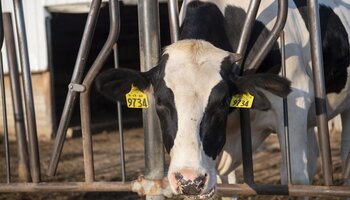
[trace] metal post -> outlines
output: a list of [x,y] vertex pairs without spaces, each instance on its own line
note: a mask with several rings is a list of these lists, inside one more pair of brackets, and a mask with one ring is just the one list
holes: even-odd
[[[288,110],[288,104],[287,99],[285,96],[283,99],[283,107],[284,127],[284,133],[285,141],[284,139],[285,144],[284,149],[285,147],[285,155],[287,171],[287,175],[288,183],[290,184],[292,183],[291,167],[290,153],[290,149],[289,144],[290,144],[289,133],[289,129]],[[286,65],[285,60],[286,62],[285,49],[285,35],[283,30],[280,35],[280,41],[282,69],[282,75],[285,79],[286,77]]]
[[322,44],[321,41],[321,34],[319,18],[319,11],[318,0],[309,0],[308,3],[309,28],[310,32],[311,51],[312,65],[314,81],[315,99],[317,120],[318,134],[321,150],[322,161],[324,180],[325,178],[325,184],[329,186],[333,184],[332,169],[332,165],[329,134],[328,129],[327,115],[326,98],[324,75],[323,66]]
[[[246,109],[239,109],[240,115],[241,138],[242,148],[242,155],[243,169],[244,182],[249,184],[253,184],[254,182],[253,162],[252,155],[251,127],[250,124],[250,111]],[[236,53],[237,53],[243,56],[245,55],[245,53],[255,21],[259,6],[261,1],[259,0],[254,0],[250,2],[245,21]],[[239,70],[241,67],[242,61],[238,61],[237,65]],[[244,70],[243,68],[236,73],[242,74]]]
[[[121,103],[119,102],[117,102],[117,106],[118,122],[119,137],[120,149],[120,156],[121,166],[122,178],[122,182],[125,182],[126,180],[125,160],[124,141],[124,136],[122,122],[122,110]],[[115,68],[119,68],[119,62],[117,42],[113,46]]]
[[0,81],[2,98],[3,124],[4,137],[5,151],[6,172],[6,177],[7,183],[10,183],[11,181],[11,177],[10,158],[9,146],[8,131],[7,110],[6,107],[6,96],[4,78],[4,74],[2,56],[2,52],[0,52]]
[[[236,53],[242,55],[240,56],[245,56],[246,49],[248,45],[251,33],[252,32],[255,21],[260,4],[261,0],[252,0],[251,2],[250,0],[249,9],[248,7],[246,18],[244,24],[239,42]],[[241,68],[241,70],[239,70],[240,71],[235,73],[243,74],[244,69],[242,67],[242,60],[238,61],[237,63],[239,67],[239,69]]]
[[89,98],[91,86],[96,76],[99,72],[110,54],[115,43],[119,35],[120,27],[119,9],[119,5],[118,0],[110,0],[109,4],[110,20],[110,29],[108,37],[104,45],[96,59],[84,79],[83,84],[85,91],[80,92],[80,106],[81,120],[83,143],[84,162],[85,176],[85,182],[93,182],[94,180],[93,152],[92,147],[91,123],[90,108],[90,103]]
[[[160,51],[160,39],[159,16],[159,8],[158,1],[150,0],[139,0],[138,3],[139,36],[140,46],[140,59],[141,71],[148,71],[158,63]],[[156,114],[154,98],[149,95],[149,102],[150,108],[143,110],[143,122],[145,134],[144,133],[145,147],[145,168],[146,178],[151,179],[162,179],[164,175],[164,152],[161,133],[159,124],[159,120]],[[151,200],[160,200],[165,198],[162,196],[147,196],[146,199]]]
[[[93,0],[91,4],[90,10],[87,19],[83,35],[78,54],[77,59],[75,64],[70,86],[73,84],[80,84],[82,80],[83,72],[86,65],[87,58],[89,53],[97,21],[100,10],[101,0]],[[73,90],[72,87],[69,87],[64,107],[59,125],[57,132],[52,154],[47,173],[50,177],[51,176],[55,175],[57,168],[60,155],[62,151],[67,129],[69,125],[72,115],[77,97],[78,92]]]
[[24,17],[23,10],[23,4],[22,0],[13,0],[14,11],[15,15],[17,32],[17,36],[18,40],[22,73],[23,85],[25,97],[25,106],[27,123],[27,127],[29,142],[29,147],[30,163],[32,178],[33,182],[37,183],[40,182],[40,162],[37,132],[35,113],[34,106],[31,75],[30,67],[28,51],[26,33]]
[[5,90],[4,73],[3,67],[2,52],[1,50],[3,46],[4,37],[3,22],[2,10],[1,3],[0,4],[0,81],[2,97],[2,105],[3,117],[3,121],[5,149],[6,170],[6,177],[7,183],[11,183],[11,177],[10,158],[9,148],[8,131],[7,110],[6,107],[6,94]]
[[171,42],[173,43],[179,40],[179,13],[178,4],[178,0],[168,0],[168,6],[169,20],[170,30]]
[[278,12],[276,22],[269,35],[265,42],[262,46],[260,50],[255,56],[254,60],[251,62],[250,66],[247,66],[250,72],[251,73],[258,69],[258,68],[269,52],[278,38],[280,33],[283,29],[287,18],[288,10],[288,0],[278,0]]
[[350,153],[348,153],[348,154],[345,165],[344,174],[344,178],[349,179],[350,179]]
[[22,102],[22,97],[20,85],[18,66],[15,46],[15,42],[12,22],[11,13],[4,13],[3,16],[5,29],[4,30],[5,39],[7,51],[7,55],[9,67],[9,74],[12,100],[15,123],[16,138],[17,142],[18,156],[18,162],[19,180],[26,182],[31,182],[31,177],[29,163],[29,159],[26,135]]

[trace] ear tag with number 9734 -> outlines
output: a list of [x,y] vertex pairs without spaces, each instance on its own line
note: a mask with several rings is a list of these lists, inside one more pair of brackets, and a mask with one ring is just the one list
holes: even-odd
[[127,107],[130,108],[148,108],[148,102],[147,95],[137,88],[136,86],[132,85],[131,88],[130,92],[126,94],[126,99]]
[[244,93],[242,94],[237,94],[232,96],[230,103],[230,107],[243,108],[251,108],[255,97],[248,93]]

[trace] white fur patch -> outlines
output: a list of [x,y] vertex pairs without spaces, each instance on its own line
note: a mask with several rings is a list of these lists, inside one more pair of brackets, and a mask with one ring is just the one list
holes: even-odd
[[209,183],[203,192],[210,189],[214,186],[216,173],[215,166],[215,161],[204,153],[203,147],[199,134],[201,121],[207,105],[209,97],[213,87],[217,85],[222,79],[220,75],[220,66],[225,57],[229,56],[232,54],[217,48],[205,41],[199,40],[182,40],[167,47],[164,53],[169,55],[165,70],[165,74],[164,79],[166,86],[173,91],[175,105],[178,116],[178,129],[174,143],[170,153],[171,157],[171,161],[169,169],[169,174],[176,172],[182,169],[187,168],[197,171],[200,174],[208,174]]

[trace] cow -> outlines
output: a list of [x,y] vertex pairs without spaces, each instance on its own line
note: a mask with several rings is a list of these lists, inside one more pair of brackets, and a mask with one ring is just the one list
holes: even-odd
[[[181,24],[179,41],[165,47],[157,66],[148,71],[142,72],[126,69],[114,69],[101,73],[96,79],[97,90],[111,100],[125,102],[125,94],[129,92],[132,85],[144,92],[155,97],[155,104],[162,132],[164,146],[171,158],[168,175],[169,183],[174,194],[193,195],[202,200],[214,194],[216,181],[234,182],[234,170],[242,161],[239,116],[237,109],[229,108],[229,100],[236,94],[250,93],[254,98],[251,113],[252,145],[254,150],[272,133],[277,133],[281,147],[285,146],[284,142],[283,105],[281,97],[287,97],[289,115],[292,184],[310,184],[317,169],[318,146],[313,128],[316,124],[315,98],[311,65],[310,42],[307,23],[306,1],[289,0],[288,17],[284,28],[287,74],[287,79],[281,77],[281,67],[280,44],[277,42],[257,70],[241,77],[237,63],[240,59],[244,66],[249,66],[266,39],[274,23],[278,7],[276,0],[262,0],[245,57],[235,54],[250,1],[232,0],[184,0],[180,18]],[[350,107],[348,70],[350,57],[349,44],[350,22],[350,1],[346,0],[338,1],[320,0],[321,31],[327,99],[327,116],[330,120],[334,115],[341,114],[343,126],[341,158],[344,162],[350,148],[350,121]],[[283,156],[281,168],[281,182],[287,184],[287,177],[285,168],[286,160]],[[284,148],[280,149],[284,155]]]

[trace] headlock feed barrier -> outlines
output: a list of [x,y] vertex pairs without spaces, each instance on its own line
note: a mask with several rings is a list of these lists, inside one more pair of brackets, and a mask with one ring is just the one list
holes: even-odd
[[[76,61],[63,112],[57,132],[47,175],[54,176],[56,172],[66,133],[78,95],[80,95],[80,105],[83,147],[85,178],[85,182],[41,182],[40,164],[30,71],[22,1],[18,0],[13,0],[19,52],[20,56],[20,64],[23,73],[22,80],[26,113],[29,149],[26,136],[18,67],[12,22],[10,13],[4,13],[0,17],[0,43],[2,47],[5,35],[8,56],[14,112],[17,118],[15,124],[18,148],[19,175],[22,182],[15,183],[11,182],[10,162],[7,130],[3,67],[0,53],[0,71],[4,125],[7,178],[5,183],[0,183],[0,192],[92,192],[133,191],[142,195],[146,195],[147,199],[163,199],[172,195],[169,187],[164,177],[164,156],[162,140],[156,114],[154,109],[145,109],[143,113],[145,136],[145,175],[136,180],[130,181],[125,181],[125,169],[123,135],[120,104],[118,103],[119,132],[121,144],[122,182],[95,182],[94,175],[92,144],[92,138],[90,124],[90,106],[89,97],[91,85],[109,55],[114,51],[115,67],[118,67],[118,46],[117,41],[120,27],[119,4],[118,0],[109,0],[110,31],[107,39],[102,49],[85,77],[83,75],[101,5],[101,0],[92,0],[81,43]],[[299,185],[258,185],[254,183],[250,129],[249,116],[249,110],[240,110],[241,117],[243,161],[244,184],[218,184],[216,188],[221,194],[228,195],[240,194],[249,195],[265,194],[270,195],[311,196],[350,196],[350,189],[345,186],[333,186],[332,167],[329,137],[326,116],[325,91],[324,87],[320,31],[317,0],[308,0],[308,7],[311,41],[312,64],[316,97],[318,135],[320,143],[323,174],[325,186]],[[160,51],[158,2],[153,0],[139,0],[138,7],[141,71],[147,71],[157,64]],[[286,20],[288,4],[288,0],[278,0],[278,10],[276,22],[268,38],[253,62],[250,69],[255,70],[265,57],[275,41],[280,37],[283,44],[284,38],[282,30]],[[237,53],[244,55],[256,15],[260,4],[260,0],[251,0],[238,48]],[[179,35],[178,4],[177,0],[168,0],[171,41],[177,41]],[[290,172],[288,141],[288,118],[285,110],[286,153],[289,182],[291,177]],[[350,159],[348,159],[345,171],[346,177],[350,178]],[[154,108],[154,100],[149,98],[150,107]],[[282,56],[284,59],[284,49],[282,44]],[[285,98],[284,106],[288,105]]]

